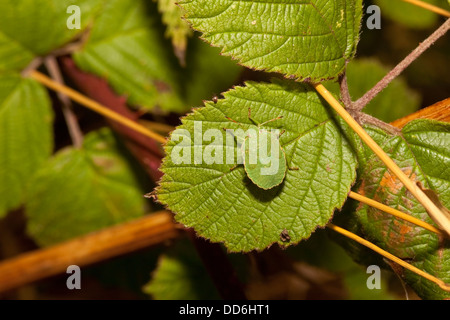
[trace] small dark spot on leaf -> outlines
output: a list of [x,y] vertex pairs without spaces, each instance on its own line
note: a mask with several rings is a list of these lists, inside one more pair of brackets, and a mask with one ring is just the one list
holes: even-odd
[[291,238],[289,235],[289,232],[285,229],[281,232],[280,236],[280,240],[283,242],[290,242]]

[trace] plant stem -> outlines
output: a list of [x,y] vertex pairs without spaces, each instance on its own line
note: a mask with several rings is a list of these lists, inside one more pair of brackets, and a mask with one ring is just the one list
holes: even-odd
[[348,109],[353,109],[353,103],[349,92],[346,74],[345,72],[340,76],[339,80],[341,97],[345,107]]
[[395,135],[399,135],[401,132],[401,130],[392,125],[381,120],[377,118],[363,112],[349,109],[349,112],[355,119],[360,125],[370,124],[382,129],[391,134]]
[[167,211],[160,211],[136,220],[73,239],[47,248],[40,249],[0,262],[0,293],[41,279],[65,272],[69,265],[75,264],[81,267],[144,248],[164,242],[177,237],[181,232],[180,228],[173,222],[173,214]]
[[399,75],[414,61],[433,44],[441,37],[450,29],[450,19],[447,19],[445,23],[442,25],[425,40],[394,68],[370,90],[353,104],[353,108],[360,111],[387,86],[393,80]]
[[388,168],[403,184],[411,193],[423,206],[427,211],[430,216],[438,225],[444,231],[450,236],[450,222],[444,214],[426,195],[414,182],[410,180],[400,168],[384,151],[367,133],[347,111],[341,105],[327,89],[320,83],[318,84],[313,84],[315,88],[322,96],[344,120],[359,136],[362,140],[379,158]]
[[445,291],[450,292],[450,285],[448,285],[443,281],[419,269],[399,258],[384,250],[370,242],[342,228],[330,223],[327,226],[328,228],[341,234],[369,248],[386,258],[413,272],[434,283],[438,285],[441,289]]
[[432,4],[417,0],[403,0],[401,1],[407,2],[433,12],[449,18],[450,18],[450,12],[446,10],[436,6],[432,5]]
[[136,131],[161,143],[166,143],[166,138],[129,119],[128,119],[117,113],[107,108],[93,100],[66,86],[57,83],[51,79],[41,73],[37,71],[31,71],[30,76],[41,83],[49,88],[54,90],[65,94],[73,100],[90,109],[106,117],[115,121]]
[[[77,118],[73,111],[72,107],[72,103],[68,96],[61,92],[56,92],[57,95],[62,104],[62,112],[65,119],[66,123],[73,145],[78,149],[82,147],[83,139],[83,134],[79,126]],[[50,56],[45,59],[44,63],[50,75],[54,81],[62,85],[64,85],[63,77],[62,76],[58,64],[56,60],[53,56]]]

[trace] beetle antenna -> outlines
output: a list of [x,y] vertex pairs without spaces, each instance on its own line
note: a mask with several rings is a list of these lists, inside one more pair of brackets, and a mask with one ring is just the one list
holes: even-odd
[[225,116],[226,119],[235,123],[244,128],[242,124],[231,118],[227,116]]
[[283,116],[279,116],[275,118],[264,122],[259,125],[260,126],[262,126],[268,123],[278,120],[283,118]]

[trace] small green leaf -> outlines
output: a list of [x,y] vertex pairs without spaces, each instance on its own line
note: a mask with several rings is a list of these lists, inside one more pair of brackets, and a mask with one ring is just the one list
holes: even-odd
[[152,296],[153,299],[160,300],[216,300],[220,298],[210,278],[197,254],[190,244],[184,242],[179,242],[165,254],[160,257],[157,269],[155,271],[151,280],[143,289],[144,292]]
[[170,37],[175,51],[175,54],[178,58],[182,66],[185,64],[185,57],[187,46],[187,41],[188,37],[192,35],[192,31],[189,26],[185,20],[181,19],[182,14],[180,8],[176,5],[175,0],[157,0],[158,4],[158,9],[161,13],[163,23],[167,26],[166,33],[166,37]]
[[59,152],[38,171],[34,177],[26,206],[26,212],[29,219],[28,224],[28,231],[40,245],[49,245],[105,227],[141,216],[146,212],[146,205],[140,185],[130,161],[121,154],[121,150],[114,137],[109,130],[103,129],[86,136],[82,150],[67,148]]
[[[0,22],[0,70],[21,70],[29,64],[33,58],[43,56],[62,46],[81,34],[88,25],[92,23],[94,16],[98,11],[101,0],[47,0],[43,1],[25,0],[18,1],[12,0],[0,1],[0,11],[2,15]],[[80,20],[80,29],[68,29],[67,22],[72,13],[67,13],[67,8],[71,5],[75,5],[79,6],[81,15]]]
[[213,45],[223,48],[223,54],[231,56],[244,66],[257,69],[282,73],[289,77],[302,79],[308,78],[315,82],[325,78],[334,78],[344,70],[345,63],[354,56],[358,40],[362,8],[361,0],[317,1],[293,0],[255,1],[243,1],[221,0],[214,1],[202,0],[180,1],[180,3],[193,27],[204,33],[203,38]]
[[[216,242],[224,242],[230,251],[262,250],[274,242],[286,245],[279,237],[285,228],[291,239],[291,244],[308,237],[317,227],[324,226],[330,219],[335,208],[341,207],[355,178],[356,162],[345,137],[335,119],[316,92],[308,87],[289,81],[276,81],[272,84],[247,82],[245,87],[238,87],[224,94],[225,99],[221,99],[215,104],[209,101],[204,108],[196,109],[193,113],[182,119],[183,124],[174,131],[165,149],[167,155],[162,165],[163,177],[157,190],[158,199],[175,213],[178,221],[196,230],[198,234]],[[251,108],[252,119],[260,123],[281,116],[282,120],[266,123],[266,129],[277,128],[286,131],[280,138],[280,143],[285,151],[288,166],[300,170],[288,170],[282,184],[266,191],[253,184],[247,176],[242,165],[230,170],[236,163],[239,150],[234,142],[235,138],[222,129],[258,128],[248,117],[248,108]],[[230,122],[226,117],[233,119],[239,123]]]
[[18,207],[24,200],[26,186],[31,177],[40,166],[51,154],[53,146],[53,130],[52,126],[53,114],[46,90],[39,84],[33,80],[21,78],[19,74],[1,74],[0,79],[0,195],[0,218],[9,210]]

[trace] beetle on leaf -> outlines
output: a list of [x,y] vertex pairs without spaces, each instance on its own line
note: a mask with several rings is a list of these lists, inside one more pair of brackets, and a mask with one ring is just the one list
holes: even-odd
[[[279,138],[286,131],[270,130],[261,128],[266,124],[284,118],[280,116],[261,123],[259,123],[251,117],[251,109],[248,108],[248,119],[257,126],[257,130],[248,130],[244,138],[235,136],[238,141],[239,137],[242,141],[240,148],[243,161],[244,168],[247,175],[250,180],[259,187],[265,190],[268,190],[281,184],[285,178],[288,167],[285,153],[279,142]],[[226,118],[242,127],[242,124],[228,117]],[[230,133],[232,132],[229,129],[223,129]],[[298,168],[288,168],[292,170],[298,170]],[[237,165],[231,168],[232,171]]]

